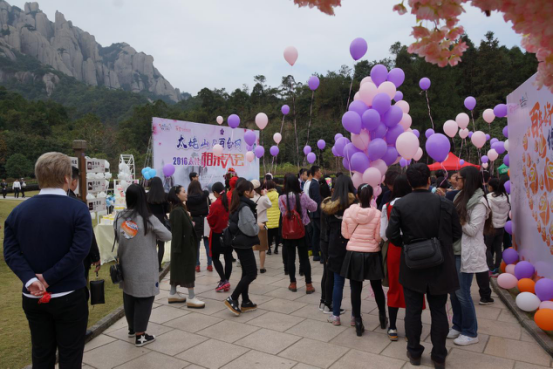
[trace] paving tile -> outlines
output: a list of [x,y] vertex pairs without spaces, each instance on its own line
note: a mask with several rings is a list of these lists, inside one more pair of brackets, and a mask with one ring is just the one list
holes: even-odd
[[305,292],[298,288],[298,292],[293,292],[291,291],[287,288],[276,288],[278,289],[266,293],[266,296],[270,296],[283,299],[290,300],[295,300],[302,297],[306,296]]
[[261,294],[254,294],[250,293],[249,296],[251,301],[252,301],[255,303],[259,306],[274,299],[274,298],[275,297]]
[[322,368],[328,368],[336,361],[346,353],[350,349],[343,347],[339,347],[331,344],[304,338],[291,346],[279,354],[279,356],[311,365]]
[[[271,284],[273,286],[279,287],[282,288],[288,288],[290,284],[290,281],[289,276],[285,276],[285,278],[281,278],[281,279]],[[296,284],[298,289],[306,287],[305,286],[305,282],[304,278],[299,276],[300,275],[296,275]],[[298,271],[298,269],[296,269],[296,274]]]
[[156,341],[147,346],[148,349],[160,352],[167,355],[173,356],[208,340],[208,338],[176,329],[156,337]]
[[514,369],[544,369],[549,368],[551,367],[536,365],[517,361],[515,364],[515,365]]
[[276,331],[283,332],[300,323],[304,318],[297,317],[279,313],[273,312],[269,312],[251,320],[247,323],[252,325]]
[[313,366],[302,363],[298,363],[297,365],[292,368],[295,369],[320,369],[317,367]]
[[400,369],[405,363],[404,361],[360,351],[355,350],[351,350],[334,364],[331,367],[331,369],[364,369],[368,368],[383,369]]
[[348,328],[341,326],[335,326],[327,322],[322,322],[309,319],[305,320],[286,331],[286,333],[292,334],[303,337],[321,341],[328,342],[334,338]]
[[245,347],[255,350],[275,355],[301,339],[301,337],[266,329],[261,329],[233,343]]
[[318,305],[308,304],[308,305],[292,313],[291,315],[294,316],[316,320],[322,322],[327,322],[327,320],[330,315],[331,314],[326,314],[321,311],[318,309]]
[[191,312],[198,313],[206,315],[212,315],[218,312],[226,309],[224,302],[216,300],[205,298],[198,296],[205,304],[205,307],[202,309],[193,309],[189,308],[185,305],[180,308],[181,310]]
[[[167,326],[157,324],[150,322],[148,325],[147,331],[148,333],[156,336],[168,332],[172,330],[172,328]],[[116,331],[107,333],[105,334],[118,339],[134,343],[134,337],[132,338],[128,337],[128,327],[124,327]]]
[[263,304],[260,304],[259,307],[265,310],[289,314],[307,305],[305,304],[296,302],[277,298],[275,298]]
[[[474,352],[483,353],[485,348],[488,343],[490,336],[485,334],[478,333],[479,343],[467,346],[459,346],[455,345],[453,339],[446,339],[446,346],[448,349],[455,348]],[[431,338],[429,334],[425,341],[431,344]]]
[[495,336],[514,339],[518,339],[521,337],[522,329],[519,323],[511,323],[503,322],[499,323],[494,320],[482,319],[478,319],[478,333],[486,334],[491,336]]
[[211,287],[212,289],[216,289],[215,288],[220,281],[219,275],[215,272],[214,271],[211,275],[207,275],[199,277],[195,279],[195,286],[202,285],[212,286]]
[[103,332],[105,334],[118,330],[124,327],[128,327],[128,324],[125,316],[122,317],[122,318],[118,320],[112,325]]
[[371,353],[378,354],[382,352],[391,342],[386,334],[373,332],[369,331],[365,331],[363,335],[359,338],[356,334],[355,328],[352,327],[347,329],[331,341],[329,343]]
[[268,312],[258,308],[256,310],[240,314],[240,316],[236,316],[227,309],[220,311],[217,313],[213,314],[213,317],[230,320],[236,322],[241,323],[245,323],[258,317]]
[[[406,354],[407,350],[407,342],[402,339],[395,342],[391,342],[380,354],[381,355],[401,360],[408,361]],[[431,360],[430,356],[432,349],[432,343],[422,342],[421,340],[421,344],[425,349],[422,356],[421,365],[424,366],[434,367]],[[404,366],[404,368],[413,367],[410,363],[407,362],[407,366]]]
[[475,302],[475,308],[477,319],[485,319],[496,320],[501,313],[503,309],[498,308],[494,306],[488,305],[479,305],[479,304]]
[[198,332],[197,334],[211,338],[220,340],[225,342],[232,343],[251,334],[260,328],[241,323],[230,321],[225,320]]
[[468,368],[489,369],[495,369],[499,368],[504,369],[508,369],[513,368],[514,364],[513,360],[486,355],[453,348],[449,353],[446,360],[446,366],[450,369],[464,369]]
[[249,351],[249,352],[228,364],[223,367],[225,369],[240,369],[249,368],[270,369],[289,369],[298,363],[297,362],[280,357],[261,352],[255,351]]
[[83,360],[84,363],[92,366],[97,369],[112,368],[137,358],[149,352],[149,350],[142,348],[137,348],[132,344],[118,340],[84,353]]
[[295,299],[296,302],[306,303],[306,304],[314,306],[318,308],[321,298],[321,296],[317,289],[315,293],[307,295],[308,294],[304,294],[299,298]]
[[275,277],[258,274],[256,279],[254,282],[254,283],[263,284],[267,284],[269,285],[281,281],[285,279],[277,276],[275,276]]
[[245,354],[250,349],[226,343],[221,341],[211,339],[186,351],[176,356],[177,358],[211,369],[217,369]]
[[223,301],[230,296],[230,292],[226,293],[222,292],[224,293],[217,292],[213,289],[208,291],[200,293],[196,296],[201,299],[208,299],[220,301],[222,302]]
[[163,305],[159,307],[154,309],[153,308],[150,318],[150,322],[156,323],[158,324],[162,324],[170,320],[172,320],[187,314],[190,312],[184,311],[176,307]]
[[501,312],[497,319],[498,321],[512,323],[518,324],[518,320],[513,314],[510,310],[506,309],[501,309]]
[[[404,320],[400,320],[399,318],[396,322],[396,326],[398,331],[398,335],[400,338],[400,340],[406,337],[405,328],[405,324]],[[424,324],[423,322],[422,327],[421,337],[420,339],[421,341],[425,341],[430,335],[431,329],[431,325],[429,324]],[[377,320],[377,324],[373,331],[386,333],[388,331],[385,329],[381,329],[380,326],[378,319]],[[365,324],[366,330],[367,328],[367,324]],[[364,320],[365,322],[365,318],[367,315],[364,316]]]
[[536,341],[527,331],[523,329],[522,332],[521,336],[521,340],[527,342],[531,342],[535,343]]
[[188,362],[155,352],[151,352],[138,358],[130,361],[116,368],[121,369],[151,368],[176,369],[181,369],[186,367],[190,364]]
[[269,292],[279,288],[280,287],[270,285],[262,284],[258,284],[254,283],[250,285],[249,292],[250,294],[263,295]]
[[116,340],[115,338],[102,334],[101,334],[86,344],[84,351],[86,352],[114,341]]
[[219,323],[222,319],[204,315],[197,313],[191,313],[182,317],[172,320],[163,324],[167,326],[189,332],[194,333],[215,324]]
[[484,352],[486,354],[539,365],[548,366],[551,362],[551,357],[536,343],[526,342],[498,337],[491,337]]

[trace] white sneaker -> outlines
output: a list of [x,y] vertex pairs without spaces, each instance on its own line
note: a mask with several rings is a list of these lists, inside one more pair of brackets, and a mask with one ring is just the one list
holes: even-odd
[[194,299],[188,299],[187,303],[187,307],[193,309],[203,309],[205,306],[205,302],[204,302],[200,300],[196,297],[192,298]]
[[452,328],[451,328],[447,336],[447,339],[455,339],[459,337],[461,333],[461,332],[458,331]]
[[477,344],[479,341],[478,337],[474,337],[474,338],[463,335],[460,335],[459,337],[454,340],[454,344],[457,345],[462,346],[466,346],[474,344]]
[[168,303],[170,304],[179,303],[185,303],[187,299],[186,298],[185,296],[177,292],[177,293],[173,295],[169,295],[168,299]]

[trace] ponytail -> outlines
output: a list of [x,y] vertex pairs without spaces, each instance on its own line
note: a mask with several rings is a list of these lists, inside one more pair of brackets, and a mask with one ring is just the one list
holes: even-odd
[[212,191],[219,194],[222,202],[223,206],[228,213],[229,210],[229,206],[227,194],[225,187],[221,182],[216,182],[212,187]]

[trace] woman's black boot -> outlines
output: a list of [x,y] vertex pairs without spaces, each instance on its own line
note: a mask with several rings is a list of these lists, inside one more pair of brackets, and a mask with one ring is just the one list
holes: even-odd
[[381,329],[386,329],[388,324],[388,319],[385,311],[381,311],[380,313],[379,311],[379,315],[380,325]]
[[356,333],[358,337],[361,337],[363,333],[365,330],[361,316],[357,318],[355,318],[355,323]]

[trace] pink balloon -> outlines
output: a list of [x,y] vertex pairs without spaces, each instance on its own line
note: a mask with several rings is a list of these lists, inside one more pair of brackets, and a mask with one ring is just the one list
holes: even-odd
[[493,162],[494,161],[498,158],[498,154],[496,150],[494,149],[490,149],[487,154],[489,160]]
[[415,155],[420,145],[419,140],[416,135],[411,132],[403,132],[398,138],[396,142],[396,148],[398,152],[401,156],[407,160],[411,160]]
[[382,188],[380,186],[376,186],[375,188],[374,186],[373,193],[374,191],[374,196],[377,197],[382,193]]
[[292,46],[288,46],[284,51],[284,57],[287,62],[292,66],[294,65],[298,58],[298,52],[296,48]]
[[381,174],[381,176],[385,174],[388,168],[386,164],[383,159],[380,159],[373,161],[370,163],[370,167],[375,168],[379,170]]
[[218,145],[213,146],[213,152],[214,156],[221,156],[223,152],[223,147],[221,145],[217,144]]
[[367,169],[366,169],[362,176],[363,183],[366,183],[374,187],[375,186],[379,185],[382,177],[382,173],[377,168],[371,167]]
[[452,138],[456,135],[458,130],[458,126],[456,122],[452,120],[449,120],[445,122],[443,126],[444,133],[446,133],[446,135]]
[[544,301],[540,303],[539,309],[552,309],[553,311],[553,301]]
[[494,121],[495,117],[494,111],[491,109],[486,109],[483,113],[483,119],[489,124],[490,124]]
[[354,185],[355,188],[358,188],[363,182],[363,176],[362,174],[358,172],[354,172],[354,173],[352,176],[352,181]]
[[510,289],[516,287],[518,283],[518,279],[513,275],[509,273],[503,273],[498,276],[497,281],[499,286],[504,289]]
[[354,99],[352,100],[356,101],[360,101],[361,99],[359,92],[357,92],[356,94],[355,92]]
[[513,264],[508,264],[510,265],[507,265],[505,269],[506,273],[510,274],[514,276],[515,274],[515,266],[517,265]]
[[216,119],[216,120],[219,125],[223,123],[224,120],[222,116],[218,116]]
[[358,92],[361,100],[362,101],[368,106],[371,106],[373,100],[377,93],[377,89],[376,85],[372,82],[368,82],[364,84],[363,84]]
[[248,151],[246,154],[246,159],[248,162],[252,162],[255,158],[255,156],[253,152],[252,151]]
[[354,146],[361,150],[366,150],[370,141],[369,135],[365,129],[362,129],[360,133],[358,134],[352,134],[351,142],[352,142]]
[[258,113],[255,118],[255,122],[259,129],[262,130],[267,126],[269,120],[267,115],[266,114],[261,112],[262,113]]
[[459,136],[463,139],[467,138],[469,134],[469,130],[466,128],[464,129],[460,129],[459,132]]
[[408,103],[404,100],[401,100],[397,102],[396,101],[395,106],[396,106],[400,107],[405,114],[408,114],[410,110],[410,107]]
[[418,162],[422,157],[423,153],[422,147],[421,149],[420,146],[417,150],[417,151],[414,157],[413,158],[414,160]]
[[403,127],[406,132],[411,126],[412,124],[412,119],[410,115],[406,113],[404,113],[402,118],[399,124]]
[[396,88],[394,84],[390,81],[386,81],[379,85],[377,89],[377,93],[386,93],[392,100],[394,97],[396,92]]
[[459,128],[463,129],[467,128],[470,120],[469,116],[465,113],[461,113],[457,115],[455,120]]
[[472,143],[478,148],[480,149],[481,148],[485,145],[486,141],[486,136],[484,132],[480,131],[475,131],[477,132],[474,132],[471,138]]
[[488,167],[488,163],[482,163],[482,167],[485,169],[489,168]]
[[282,135],[278,132],[273,135],[273,139],[277,145],[281,142],[282,138]]
[[366,83],[368,82],[372,82],[372,80],[370,76],[366,76],[368,77],[364,77],[360,83],[360,87],[361,86]]

